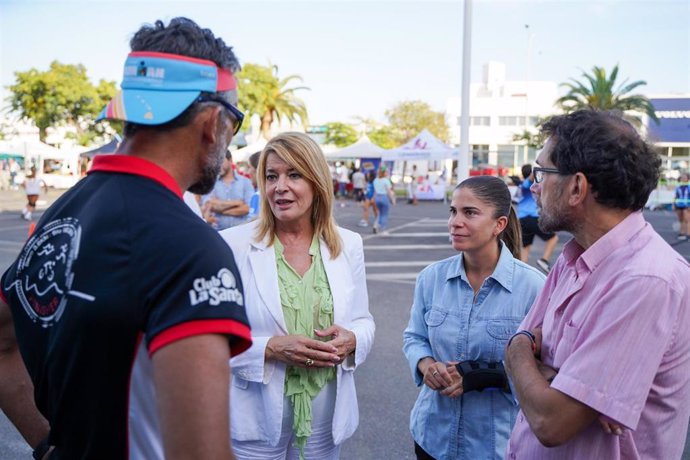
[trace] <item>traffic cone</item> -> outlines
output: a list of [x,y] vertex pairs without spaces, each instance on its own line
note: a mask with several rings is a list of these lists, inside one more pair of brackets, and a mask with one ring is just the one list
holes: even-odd
[[36,227],[36,223],[35,222],[31,222],[29,226],[28,233],[28,237],[31,237],[34,232]]

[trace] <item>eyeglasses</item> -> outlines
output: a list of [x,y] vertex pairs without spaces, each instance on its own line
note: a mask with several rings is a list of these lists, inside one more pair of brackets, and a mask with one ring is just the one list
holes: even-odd
[[535,167],[532,169],[534,177],[534,182],[536,183],[540,183],[543,181],[544,177],[544,173],[564,174],[562,172],[557,169],[553,168]]
[[213,102],[221,104],[222,106],[232,114],[235,121],[233,128],[233,135],[238,133],[243,123],[244,115],[240,110],[231,104],[224,100],[220,98],[216,98],[208,96],[199,96],[195,102]]

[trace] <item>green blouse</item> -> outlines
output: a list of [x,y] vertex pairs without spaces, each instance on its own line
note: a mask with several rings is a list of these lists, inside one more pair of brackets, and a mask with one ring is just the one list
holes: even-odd
[[[288,333],[306,336],[318,340],[330,340],[315,336],[314,329],[322,330],[333,325],[333,298],[321,256],[318,237],[314,236],[308,252],[312,257],[312,264],[302,277],[288,264],[284,257],[284,247],[276,236],[274,242],[281,303]],[[286,371],[285,392],[292,404],[294,416],[293,423],[296,439],[296,444],[300,449],[300,458],[303,459],[303,449],[311,433],[312,409],[312,400],[336,374],[335,368],[302,368],[289,366]]]

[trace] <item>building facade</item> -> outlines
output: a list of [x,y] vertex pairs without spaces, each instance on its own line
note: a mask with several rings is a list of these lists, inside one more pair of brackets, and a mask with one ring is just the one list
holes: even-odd
[[[536,125],[539,119],[554,114],[558,109],[553,104],[559,96],[557,83],[545,81],[507,81],[505,64],[493,61],[484,65],[482,83],[470,84],[470,113],[469,142],[472,155],[470,167],[475,170],[488,166],[509,170],[511,174],[520,169],[522,164],[535,162],[536,150],[528,146],[526,141],[514,139],[526,132],[533,134],[537,132]],[[448,100],[446,110],[446,120],[451,132],[451,144],[460,145],[460,128],[461,98],[453,97]]]

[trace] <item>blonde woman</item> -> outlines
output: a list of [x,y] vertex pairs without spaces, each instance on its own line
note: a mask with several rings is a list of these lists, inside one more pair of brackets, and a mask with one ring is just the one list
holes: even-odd
[[283,133],[273,138],[262,151],[257,173],[261,201],[259,218],[255,221],[220,233],[233,250],[245,290],[246,306],[254,340],[252,347],[240,357],[232,358],[231,417],[235,422],[231,435],[235,453],[239,459],[265,459],[282,458],[339,459],[340,444],[352,435],[358,424],[358,412],[353,372],[366,358],[372,346],[375,326],[369,310],[361,237],[356,233],[337,227],[332,215],[333,198],[331,176],[322,152],[312,139],[302,133]]

